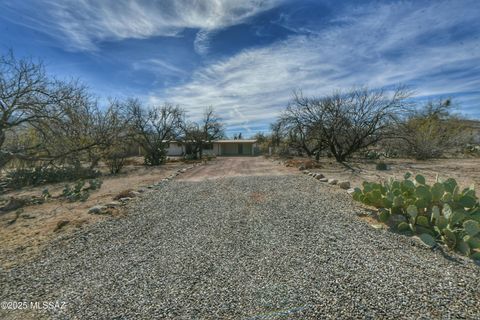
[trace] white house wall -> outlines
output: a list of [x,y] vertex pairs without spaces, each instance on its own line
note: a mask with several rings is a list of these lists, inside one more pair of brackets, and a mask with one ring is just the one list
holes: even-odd
[[184,149],[182,145],[178,143],[170,143],[168,148],[167,151],[167,156],[180,156],[184,155]]

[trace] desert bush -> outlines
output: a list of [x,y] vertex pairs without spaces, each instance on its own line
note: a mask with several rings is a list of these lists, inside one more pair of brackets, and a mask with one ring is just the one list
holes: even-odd
[[480,145],[467,144],[467,145],[464,150],[464,153],[471,156],[480,157]]
[[465,127],[461,119],[451,113],[452,105],[451,100],[447,100],[435,102],[430,102],[418,111],[414,113],[404,122],[399,124],[398,129],[398,136],[393,143],[397,143],[397,148],[400,152],[419,160],[423,160],[442,157],[447,152],[466,142]]
[[373,160],[379,159],[382,154],[374,150],[369,150],[365,152],[364,156],[366,159]]
[[5,189],[19,189],[26,186],[36,186],[51,183],[70,181],[81,179],[91,179],[99,176],[100,172],[89,168],[68,166],[62,167],[42,167],[18,169],[10,171],[0,180],[0,184]]
[[126,164],[126,160],[128,155],[126,150],[123,148],[119,146],[120,147],[114,147],[110,148],[105,151],[104,156],[105,162],[108,167],[111,174],[118,174]]
[[438,242],[447,246],[475,259],[480,259],[480,205],[473,186],[462,191],[453,177],[442,181],[438,180],[432,185],[428,185],[422,175],[418,175],[411,180],[411,174],[407,173],[402,180],[391,179],[383,183],[377,183],[363,182],[363,190],[357,187],[352,195],[354,199],[367,205],[376,207],[378,211],[378,217],[380,221],[388,223],[397,230],[419,235],[420,239],[429,246],[435,246]]
[[103,182],[99,179],[92,179],[87,181],[89,185],[86,187],[86,180],[78,180],[73,186],[69,185],[66,185],[62,193],[62,197],[69,202],[82,201],[86,201],[90,195],[90,191],[96,190],[100,188]]
[[184,157],[184,159],[189,161],[190,160],[195,160],[197,157],[195,155],[191,154],[186,154]]
[[377,163],[376,166],[376,170],[383,171],[388,170],[388,167],[386,163],[382,161],[382,162]]

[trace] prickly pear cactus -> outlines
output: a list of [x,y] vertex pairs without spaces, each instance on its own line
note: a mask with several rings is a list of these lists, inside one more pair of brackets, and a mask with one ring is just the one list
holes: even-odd
[[[433,185],[427,184],[425,177],[419,174],[413,177],[411,173],[406,173],[401,181],[392,178],[382,183],[363,182],[362,188],[356,188],[353,194],[354,199],[366,205],[375,207],[379,210],[378,217],[380,221],[388,224],[402,232],[419,235],[420,239],[429,246],[442,244],[467,256],[480,260],[480,205],[473,186],[462,190],[454,178],[450,178],[442,181],[438,179]],[[399,221],[398,215],[404,216],[404,221]]]

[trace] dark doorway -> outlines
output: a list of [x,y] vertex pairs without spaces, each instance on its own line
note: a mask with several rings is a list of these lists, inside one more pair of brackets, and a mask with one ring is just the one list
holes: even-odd
[[243,144],[239,143],[241,144],[238,144],[238,154],[241,155],[243,154]]

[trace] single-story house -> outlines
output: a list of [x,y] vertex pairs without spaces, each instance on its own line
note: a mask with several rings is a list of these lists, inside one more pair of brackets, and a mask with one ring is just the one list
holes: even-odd
[[[209,154],[219,156],[252,156],[258,153],[256,141],[258,140],[250,139],[237,139],[233,140],[215,140],[205,144],[205,146],[203,149],[204,156]],[[167,156],[184,156],[187,152],[188,144],[186,144],[181,141],[171,141],[167,150]]]

